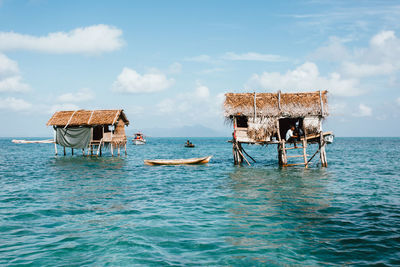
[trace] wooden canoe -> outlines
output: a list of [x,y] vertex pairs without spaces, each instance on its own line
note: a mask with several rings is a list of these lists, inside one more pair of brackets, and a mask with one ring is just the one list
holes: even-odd
[[204,164],[209,162],[212,157],[213,156],[207,156],[205,157],[199,158],[179,159],[171,159],[173,160],[164,159],[144,160],[144,164],[149,165],[177,165],[196,164]]

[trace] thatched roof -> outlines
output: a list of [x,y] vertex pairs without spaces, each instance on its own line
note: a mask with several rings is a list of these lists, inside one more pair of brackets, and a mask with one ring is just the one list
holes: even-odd
[[116,123],[118,119],[122,119],[126,125],[129,125],[129,121],[124,113],[122,109],[118,110],[88,110],[66,111],[61,111],[55,112],[48,122],[47,121],[47,126],[67,126],[83,126],[106,125],[112,125]]
[[[224,108],[226,117],[237,115],[254,116],[254,96],[256,96],[256,110],[257,116],[278,117],[295,117],[318,116],[324,117],[328,115],[327,98],[327,91],[315,91],[317,92],[297,93],[226,93],[225,96]],[[321,110],[321,99],[322,101],[322,113]]]

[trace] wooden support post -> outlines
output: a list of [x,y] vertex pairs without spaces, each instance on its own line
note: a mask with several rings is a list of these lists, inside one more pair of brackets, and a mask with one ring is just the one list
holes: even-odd
[[[286,154],[286,152],[284,150],[284,140],[282,140],[280,132],[279,118],[276,122],[277,131],[277,135],[279,143],[277,147],[278,147],[278,161],[280,166],[283,166],[284,164],[284,154]],[[280,98],[280,91],[278,91],[278,98]],[[280,103],[278,100],[278,104]],[[280,109],[280,106],[279,107]]]
[[125,142],[124,148],[125,152],[125,157],[127,154],[127,146]]
[[242,148],[242,152],[245,154],[251,159],[255,162],[257,161],[252,157],[245,151],[243,147],[240,148]]
[[278,153],[278,160],[279,166],[283,166],[283,154],[282,145],[280,142],[277,147]]
[[325,145],[326,145],[324,140],[323,133],[324,132],[320,131],[320,139],[319,143],[320,151],[320,156],[321,166],[323,167],[327,167],[327,162],[325,149]]
[[100,144],[100,156],[102,156],[102,146]]
[[307,142],[305,138],[303,140],[303,153],[305,168],[308,168],[307,153],[306,155]]
[[64,145],[63,149],[63,153],[65,157],[66,155],[66,149]]
[[55,147],[55,155],[58,155],[57,146],[56,142],[54,145]]
[[120,145],[118,145],[118,156],[120,156]]
[[85,150],[86,149],[82,148],[82,153],[84,157],[85,155]]
[[74,155],[74,150],[75,149],[71,148],[71,154]]
[[113,145],[114,144],[110,143],[110,147],[112,156],[113,156]]
[[237,159],[236,150],[235,141],[233,141],[232,144],[232,151],[234,160],[234,164],[237,165],[238,163],[237,164]]
[[286,143],[284,139],[282,142],[283,143],[282,147],[283,153],[283,165],[287,165],[287,158],[286,147]]
[[90,148],[90,155],[93,156],[93,146],[91,143]]
[[243,162],[243,158],[250,167],[251,165],[244,155],[243,152],[243,148],[240,142],[236,143],[238,144],[238,152],[240,156],[241,160],[241,162]]
[[241,151],[241,145],[238,141],[236,144],[237,144],[237,150],[239,162],[240,165],[243,161],[243,154],[242,156],[240,149]]

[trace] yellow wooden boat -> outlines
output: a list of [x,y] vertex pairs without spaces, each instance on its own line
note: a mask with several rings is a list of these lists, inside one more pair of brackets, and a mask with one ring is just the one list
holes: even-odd
[[149,165],[178,165],[197,164],[205,164],[209,162],[212,157],[213,156],[207,156],[205,157],[199,158],[179,159],[170,159],[172,160],[164,159],[144,160],[144,164]]

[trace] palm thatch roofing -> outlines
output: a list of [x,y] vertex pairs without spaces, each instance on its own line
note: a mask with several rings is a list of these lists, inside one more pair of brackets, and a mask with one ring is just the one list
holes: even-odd
[[255,113],[257,116],[274,117],[296,117],[319,116],[324,117],[328,115],[327,97],[328,91],[315,91],[317,92],[297,93],[226,93],[224,103],[225,117],[240,115],[253,117]]
[[83,126],[108,125],[112,125],[116,123],[118,119],[122,119],[126,125],[129,125],[129,121],[126,116],[122,109],[116,110],[87,110],[65,111],[61,111],[55,112],[48,122],[47,121],[47,126]]

